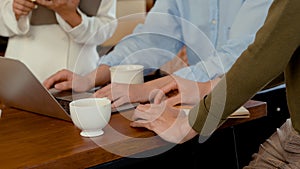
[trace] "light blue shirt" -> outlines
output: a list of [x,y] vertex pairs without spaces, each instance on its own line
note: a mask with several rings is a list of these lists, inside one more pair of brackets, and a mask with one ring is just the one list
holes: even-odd
[[232,65],[245,49],[254,41],[255,35],[258,30],[263,24],[273,0],[158,0],[153,8],[148,14],[144,23],[137,26],[132,34],[124,38],[115,46],[114,50],[100,59],[99,64],[105,64],[112,66],[122,64],[140,64],[144,65],[146,70],[150,70],[157,69],[161,66],[175,57],[184,44],[187,48],[187,54],[190,66],[179,70],[173,74],[187,79],[205,82],[223,74],[230,69]]

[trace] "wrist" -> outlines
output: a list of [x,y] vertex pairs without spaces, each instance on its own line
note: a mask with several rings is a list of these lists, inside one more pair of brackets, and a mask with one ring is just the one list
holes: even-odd
[[60,16],[73,28],[79,25],[80,23],[81,25],[82,20],[81,16],[76,10],[75,12],[69,13],[59,13]]
[[95,82],[95,78],[92,74],[88,74],[88,76],[87,74],[85,78],[86,78],[87,87],[90,89],[94,88],[95,86],[96,88]]
[[103,64],[102,64],[98,66],[99,67],[87,75],[90,80],[88,81],[91,81],[93,86],[102,86],[108,84],[110,81],[110,69],[109,71],[110,66]]

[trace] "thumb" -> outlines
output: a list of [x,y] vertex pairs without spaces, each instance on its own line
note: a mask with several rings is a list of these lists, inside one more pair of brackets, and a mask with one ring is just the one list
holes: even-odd
[[154,104],[160,104],[162,101],[162,99],[163,101],[165,97],[166,99],[165,94],[163,91],[159,90],[160,91],[156,92],[156,94],[154,98]]
[[65,82],[58,83],[54,85],[54,88],[58,90],[68,90],[72,89],[72,82],[70,81],[63,81]]
[[165,100],[166,104],[169,105],[174,106],[181,103],[181,96],[180,95],[176,95],[176,96],[171,97]]
[[159,92],[157,92],[156,96],[154,98],[154,104],[158,104],[162,102],[162,101],[165,97],[165,94],[168,93],[173,90],[178,89],[177,83],[175,81],[171,81],[173,82],[169,83],[161,88]]

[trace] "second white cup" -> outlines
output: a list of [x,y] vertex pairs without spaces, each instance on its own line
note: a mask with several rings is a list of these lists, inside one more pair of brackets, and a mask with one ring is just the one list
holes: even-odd
[[110,67],[111,78],[111,82],[115,83],[132,84],[139,84],[144,83],[144,77],[143,73],[144,67],[143,65],[116,65],[118,66],[114,66]]

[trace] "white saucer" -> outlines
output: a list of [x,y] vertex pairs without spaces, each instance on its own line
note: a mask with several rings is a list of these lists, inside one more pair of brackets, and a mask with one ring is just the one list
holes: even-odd
[[80,134],[81,136],[86,137],[94,137],[99,136],[104,134],[104,131],[102,130],[98,130],[94,131],[81,131]]

